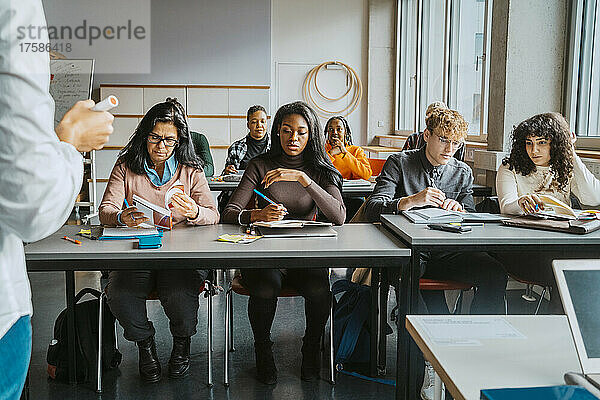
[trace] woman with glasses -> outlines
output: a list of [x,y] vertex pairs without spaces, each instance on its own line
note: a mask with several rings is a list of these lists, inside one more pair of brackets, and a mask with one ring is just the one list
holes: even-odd
[[[183,107],[176,99],[169,98],[164,102],[154,105],[141,120],[129,142],[120,153],[112,172],[99,209],[101,223],[105,225],[134,227],[148,220],[135,206],[123,208],[123,204],[132,204],[134,194],[154,204],[165,207],[165,197],[168,191],[176,185],[180,190],[172,196],[168,205],[172,212],[173,226],[217,224],[219,216],[199,159],[194,151]],[[166,314],[170,321],[170,329],[173,336],[173,346],[169,364],[168,377],[179,378],[188,372],[190,360],[190,338],[196,331],[199,289],[208,274],[208,270],[167,270],[149,271],[110,271],[107,291],[108,305],[124,329],[124,338],[136,342],[139,350],[139,371],[143,381],[156,382],[161,378],[161,366],[157,356],[152,322],[147,319],[146,300],[149,294],[156,291]]]

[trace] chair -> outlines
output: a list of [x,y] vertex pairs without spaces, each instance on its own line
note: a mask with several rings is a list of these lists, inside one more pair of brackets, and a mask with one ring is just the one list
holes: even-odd
[[[212,340],[212,294],[214,293],[215,287],[209,280],[205,280],[199,289],[199,295],[205,294],[204,295],[207,299],[207,342],[208,366],[207,387],[213,387],[212,368],[212,349],[213,345]],[[101,394],[102,390],[102,335],[102,325],[103,317],[104,299],[106,296],[106,289],[102,291],[99,303],[99,325],[97,365],[97,383],[96,392]],[[158,300],[158,292],[151,292],[147,298],[147,300]],[[117,328],[115,323],[115,340],[118,349],[118,343]]]
[[386,159],[378,159],[368,158],[372,171],[372,176],[376,176],[380,174],[384,165],[386,161]]
[[[226,293],[226,305],[225,328],[225,346],[224,369],[224,385],[229,387],[229,351],[235,351],[234,345],[233,326],[233,299],[232,292],[249,297],[250,293],[242,284],[241,275],[236,275],[231,283],[230,287]],[[330,344],[329,348],[330,362],[330,383],[335,385],[334,353],[333,332],[333,301],[330,307],[330,325],[329,334]],[[277,297],[295,297],[300,295],[296,290],[290,287],[284,286]],[[322,347],[324,350],[324,343]]]
[[[453,314],[457,314],[461,312],[463,293],[466,291],[474,290],[475,288],[472,284],[454,281],[444,280],[438,280],[422,278],[419,281],[419,289],[426,291],[460,290],[459,294],[452,310],[448,310]],[[397,317],[396,313],[399,306],[395,306],[392,310],[391,320],[395,321]]]
[[[537,315],[543,301],[545,294],[550,291],[550,287],[547,284],[535,281],[529,280],[524,279],[514,275],[515,274],[510,274],[511,278],[519,282],[527,285],[525,293],[521,297],[525,300],[531,302],[537,301],[533,295],[533,286],[539,286],[543,289],[534,312],[534,315]],[[505,307],[507,308],[507,304]],[[505,301],[506,303],[506,296]]]

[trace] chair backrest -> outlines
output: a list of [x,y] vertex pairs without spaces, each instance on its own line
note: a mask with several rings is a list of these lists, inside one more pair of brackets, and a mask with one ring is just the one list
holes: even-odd
[[386,159],[378,159],[368,158],[372,171],[372,176],[376,176],[380,174],[384,165],[386,161]]

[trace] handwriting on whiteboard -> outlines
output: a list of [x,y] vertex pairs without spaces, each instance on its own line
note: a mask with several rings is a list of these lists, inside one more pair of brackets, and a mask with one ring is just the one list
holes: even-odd
[[90,98],[92,81],[93,67],[93,60],[76,60],[60,59],[58,60],[51,60],[50,66],[51,76],[49,91],[55,102],[55,112],[54,121],[56,127],[66,112],[78,101]]

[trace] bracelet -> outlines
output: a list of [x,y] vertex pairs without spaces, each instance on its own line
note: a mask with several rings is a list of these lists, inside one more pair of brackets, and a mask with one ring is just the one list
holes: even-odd
[[241,217],[243,212],[247,210],[241,210],[239,214],[238,215],[238,223],[239,225],[243,225],[241,221]]
[[120,211],[119,213],[118,211],[117,217],[117,221],[119,225],[126,225],[121,221],[121,217],[122,211]]

